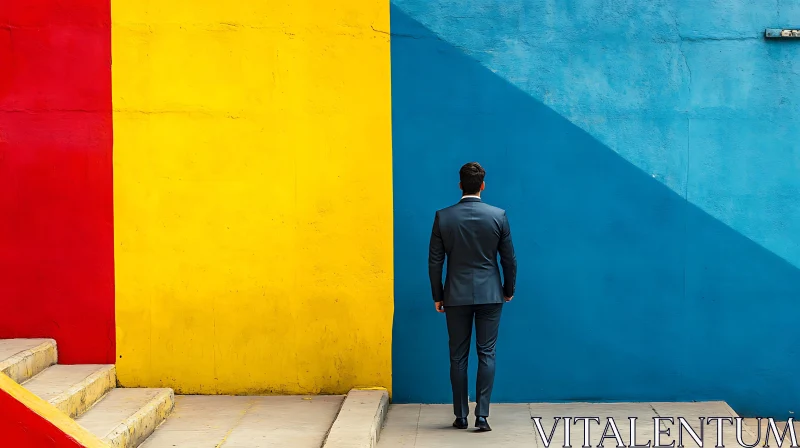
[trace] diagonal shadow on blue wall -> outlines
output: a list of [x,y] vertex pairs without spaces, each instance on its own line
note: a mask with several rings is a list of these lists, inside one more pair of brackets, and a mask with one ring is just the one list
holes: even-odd
[[[487,170],[486,201],[508,210],[519,261],[519,281],[516,299],[505,307],[498,347],[498,368],[493,399],[497,402],[727,400],[740,414],[785,417],[800,403],[799,352],[793,337],[800,303],[800,271],[691,204],[574,125],[443,40],[394,5],[391,9],[395,258],[395,312],[393,332],[393,385],[395,402],[450,403],[447,343],[444,316],[434,312],[427,276],[427,248],[434,211],[458,200],[457,170],[465,161],[479,161]],[[471,380],[474,384],[476,359],[470,358]]]

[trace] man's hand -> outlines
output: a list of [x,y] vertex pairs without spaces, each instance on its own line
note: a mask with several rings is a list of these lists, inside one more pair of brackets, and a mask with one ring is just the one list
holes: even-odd
[[504,297],[504,301],[506,302],[510,302],[513,298],[513,296],[509,297]]
[[444,306],[443,301],[438,301],[440,302],[435,302],[435,307],[436,311],[440,313],[444,313]]

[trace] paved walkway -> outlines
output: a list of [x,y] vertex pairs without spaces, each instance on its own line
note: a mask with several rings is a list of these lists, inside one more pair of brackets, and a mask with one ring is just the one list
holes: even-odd
[[140,448],[190,447],[195,448],[232,448],[271,447],[316,448],[320,447],[339,410],[344,396],[315,396],[311,397],[291,396],[264,397],[260,396],[177,396],[174,410],[167,420]]
[[[477,433],[472,427],[475,418],[470,415],[468,430],[458,430],[450,426],[454,418],[451,405],[391,405],[379,442],[379,448],[402,447],[436,448],[443,447],[467,448],[472,447],[530,447],[545,448],[530,417],[540,417],[545,433],[549,435],[556,417],[599,417],[602,426],[592,423],[590,429],[590,440],[593,447],[597,446],[609,417],[613,417],[625,445],[630,445],[630,430],[629,417],[638,417],[636,431],[636,443],[642,445],[654,439],[653,417],[672,417],[676,419],[675,426],[663,421],[662,428],[670,428],[670,436],[677,436],[677,417],[684,417],[699,434],[699,417],[737,417],[725,402],[701,402],[697,403],[621,403],[599,404],[593,403],[537,404],[492,404],[490,420],[493,432]],[[583,422],[571,425],[570,438],[572,447],[579,448],[583,445]],[[726,446],[737,447],[735,427],[724,424],[723,441]],[[714,447],[716,439],[716,425],[705,426],[703,437],[705,447]],[[562,420],[556,428],[550,448],[564,447],[564,425]],[[744,441],[751,444],[755,441],[755,434],[745,421]],[[683,441],[687,448],[698,446],[685,431]],[[668,445],[676,438],[662,435],[661,444]],[[607,439],[604,444],[608,448],[616,448],[615,439]]]

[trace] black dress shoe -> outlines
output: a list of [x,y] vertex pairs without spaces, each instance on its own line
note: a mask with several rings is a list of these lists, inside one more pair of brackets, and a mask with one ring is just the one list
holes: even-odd
[[467,418],[456,418],[453,424],[454,427],[460,429],[467,429],[468,425]]
[[475,426],[477,429],[477,431],[483,432],[487,431],[491,431],[491,427],[489,425],[486,417],[476,417]]

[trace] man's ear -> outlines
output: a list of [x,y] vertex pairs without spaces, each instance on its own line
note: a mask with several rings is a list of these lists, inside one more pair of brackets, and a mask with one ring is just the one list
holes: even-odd
[[486,181],[482,182],[480,189],[482,191],[484,190],[486,185],[485,182]]
[[460,190],[464,191],[463,190],[462,185],[460,181],[458,185],[459,189]]

